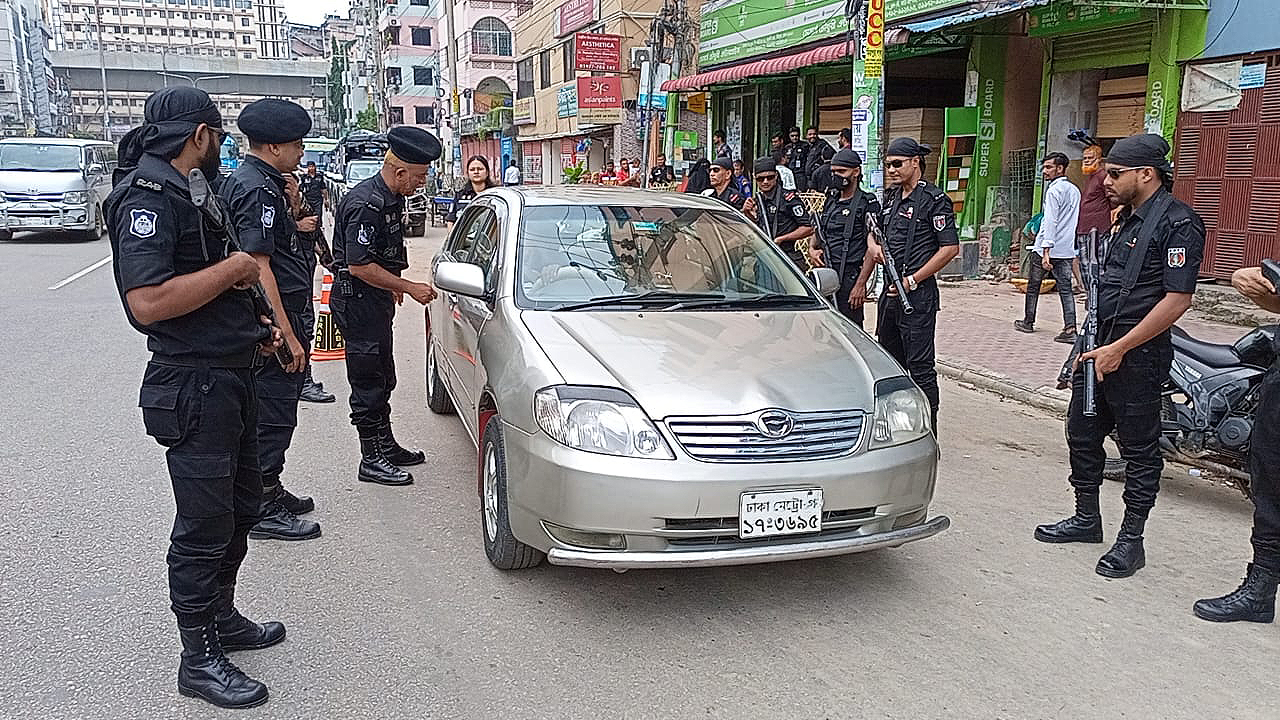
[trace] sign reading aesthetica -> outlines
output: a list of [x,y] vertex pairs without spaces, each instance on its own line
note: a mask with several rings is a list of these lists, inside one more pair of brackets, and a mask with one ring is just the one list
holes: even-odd
[[577,79],[577,117],[580,125],[592,124],[597,125],[621,123],[623,111],[621,78],[617,76],[605,76],[603,77],[583,77]]
[[575,48],[574,52],[575,70],[598,72],[621,72],[621,57],[622,37],[618,35],[587,33],[575,33]]
[[[699,62],[701,66],[715,65],[797,46],[815,40],[843,36],[849,28],[844,16],[845,0],[711,0],[702,6]],[[886,19],[891,21],[968,4],[968,0],[889,0],[884,10]]]

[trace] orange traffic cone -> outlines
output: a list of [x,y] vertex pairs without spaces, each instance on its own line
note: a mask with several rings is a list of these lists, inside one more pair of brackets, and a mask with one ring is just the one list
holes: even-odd
[[329,304],[332,288],[333,278],[330,273],[325,272],[322,281],[322,288],[316,320],[314,344],[310,357],[311,361],[345,360],[345,345],[340,332],[333,320]]

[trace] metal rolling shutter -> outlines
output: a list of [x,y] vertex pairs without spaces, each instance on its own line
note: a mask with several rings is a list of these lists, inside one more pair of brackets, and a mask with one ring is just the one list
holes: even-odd
[[1150,43],[1154,27],[1149,23],[1142,23],[1097,32],[1069,35],[1054,38],[1052,47],[1054,71],[1060,71],[1114,67],[1118,57],[1132,57],[1136,63],[1145,64],[1150,54]]

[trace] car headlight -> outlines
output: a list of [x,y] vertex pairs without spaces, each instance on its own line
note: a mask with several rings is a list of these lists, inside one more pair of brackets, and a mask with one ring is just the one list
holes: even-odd
[[87,191],[70,191],[64,193],[63,200],[65,203],[75,205],[82,205],[87,203],[88,199]]
[[534,400],[534,411],[537,424],[549,436],[567,447],[588,452],[627,457],[674,459],[674,455],[663,437],[635,401],[626,393],[617,389],[580,386],[553,386],[536,392]]
[[875,449],[899,445],[919,439],[931,432],[931,410],[927,398],[909,378],[900,376],[879,381],[875,387],[875,408],[870,448]]

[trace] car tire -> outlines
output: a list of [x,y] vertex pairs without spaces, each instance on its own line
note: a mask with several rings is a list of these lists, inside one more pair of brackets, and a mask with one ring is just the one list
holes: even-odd
[[104,228],[103,212],[101,208],[95,208],[95,224],[94,229],[81,232],[80,239],[87,242],[99,240],[101,238]]
[[4,230],[0,232],[0,242],[6,242],[12,240],[13,236],[12,231]]
[[545,557],[544,553],[517,540],[511,531],[507,506],[508,487],[504,445],[500,418],[495,415],[486,424],[480,446],[479,471],[481,475],[480,510],[484,548],[487,558],[494,567],[503,570],[527,569],[541,564]]
[[427,400],[427,406],[435,414],[447,415],[455,413],[455,408],[439,375],[438,362],[435,357],[435,353],[428,339],[428,345],[426,361],[426,382],[428,391]]

